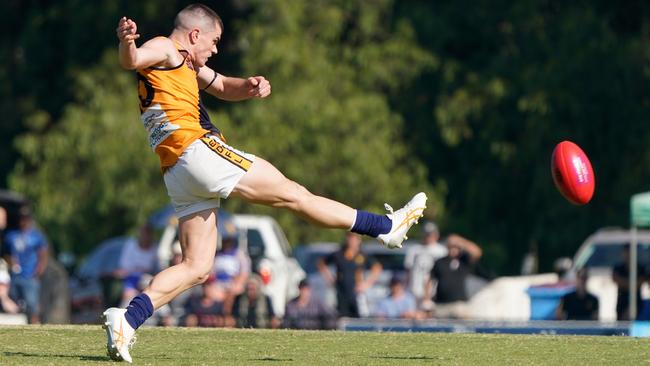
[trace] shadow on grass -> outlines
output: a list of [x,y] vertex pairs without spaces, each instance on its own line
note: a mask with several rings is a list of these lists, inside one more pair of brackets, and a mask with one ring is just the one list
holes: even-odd
[[372,356],[369,358],[380,359],[401,360],[433,360],[437,358],[426,356]]
[[16,352],[3,352],[4,355],[8,357],[30,357],[51,358],[51,357],[71,359],[77,359],[81,361],[88,361],[103,362],[108,361],[111,359],[106,356],[99,356],[77,355],[43,354],[36,353]]
[[293,359],[287,358],[286,359],[280,358],[268,357],[265,357],[261,358],[249,359],[249,361],[265,361],[280,362],[293,361]]

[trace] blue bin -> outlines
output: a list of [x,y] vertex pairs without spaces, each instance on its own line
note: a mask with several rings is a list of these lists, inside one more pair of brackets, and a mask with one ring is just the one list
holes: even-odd
[[575,290],[575,286],[557,285],[542,285],[540,286],[532,286],[528,288],[527,293],[529,295],[531,302],[531,320],[556,320],[556,311],[559,305],[562,296]]

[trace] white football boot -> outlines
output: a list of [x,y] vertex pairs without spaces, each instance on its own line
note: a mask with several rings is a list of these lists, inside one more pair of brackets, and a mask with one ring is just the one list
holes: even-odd
[[419,218],[423,217],[423,212],[426,207],[427,195],[421,191],[413,197],[404,207],[394,212],[390,205],[385,204],[385,208],[390,212],[386,215],[392,220],[392,226],[390,232],[384,234],[380,234],[377,238],[383,245],[390,249],[402,248],[402,242],[407,239],[406,234],[411,227],[418,222]]
[[129,349],[135,341],[135,329],[132,328],[125,318],[126,309],[113,307],[108,309],[103,313],[102,318],[103,324],[102,328],[106,330],[107,338],[107,353],[110,358],[115,361],[125,361],[132,364],[132,359],[129,353]]

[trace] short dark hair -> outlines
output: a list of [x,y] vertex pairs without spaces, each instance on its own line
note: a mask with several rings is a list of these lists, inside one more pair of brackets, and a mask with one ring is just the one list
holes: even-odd
[[206,17],[211,19],[219,25],[219,26],[223,31],[223,24],[222,20],[218,14],[213,10],[207,6],[203,4],[198,3],[194,3],[187,6],[180,11],[177,15],[174,21],[174,28],[178,28],[182,26],[179,16],[182,13],[188,13],[190,12],[197,16],[202,17]]

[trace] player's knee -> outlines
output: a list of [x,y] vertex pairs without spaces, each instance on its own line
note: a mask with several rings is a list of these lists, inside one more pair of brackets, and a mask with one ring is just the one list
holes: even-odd
[[307,200],[312,196],[312,193],[308,191],[305,187],[291,180],[287,188],[286,203],[288,206],[292,206],[296,208],[299,207]]
[[210,275],[210,273],[208,272],[198,276],[197,275],[197,279],[196,284],[201,284],[205,283],[208,279]]
[[196,285],[201,284],[207,281],[212,271],[213,265],[213,261],[186,261],[189,268],[188,274],[192,277],[192,282]]

